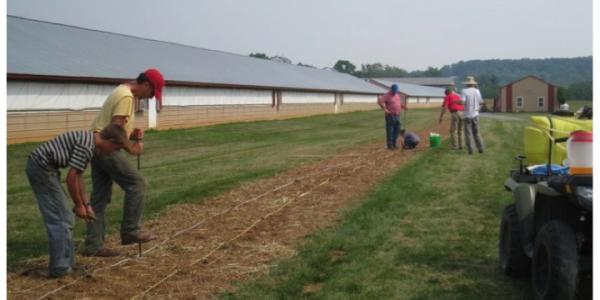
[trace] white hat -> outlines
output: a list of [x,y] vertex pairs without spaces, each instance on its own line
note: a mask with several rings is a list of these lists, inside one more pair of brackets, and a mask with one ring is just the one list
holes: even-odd
[[468,85],[475,85],[479,84],[475,81],[474,76],[467,76],[467,77],[466,81],[462,82],[463,84]]

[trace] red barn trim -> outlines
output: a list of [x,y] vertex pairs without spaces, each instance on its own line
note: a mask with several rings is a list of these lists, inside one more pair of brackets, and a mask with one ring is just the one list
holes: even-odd
[[549,84],[548,85],[548,112],[552,112],[556,109],[554,107],[555,101],[555,88],[553,85]]
[[510,84],[506,86],[506,112],[511,112],[513,111],[512,106],[512,84]]

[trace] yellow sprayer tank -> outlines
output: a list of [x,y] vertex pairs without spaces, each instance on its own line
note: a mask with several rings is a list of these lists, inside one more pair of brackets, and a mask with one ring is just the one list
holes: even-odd
[[543,164],[548,162],[549,149],[552,145],[552,163],[561,164],[567,157],[567,152],[566,143],[551,143],[550,135],[553,139],[568,137],[571,132],[579,130],[592,131],[592,120],[580,120],[572,118],[551,116],[531,116],[532,126],[525,127],[524,138],[524,150],[529,164]]

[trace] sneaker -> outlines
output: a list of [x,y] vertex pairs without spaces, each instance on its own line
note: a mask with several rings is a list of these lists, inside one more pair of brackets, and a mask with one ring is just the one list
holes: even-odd
[[123,245],[127,245],[137,243],[145,243],[156,239],[156,237],[153,233],[149,232],[147,232],[139,231],[138,233],[131,235],[121,235],[121,244]]
[[479,153],[482,154],[485,152],[483,150],[479,150]]
[[83,255],[86,256],[105,257],[115,257],[120,255],[120,253],[116,251],[106,248],[102,248],[102,249],[96,252],[92,253],[88,252],[84,252]]

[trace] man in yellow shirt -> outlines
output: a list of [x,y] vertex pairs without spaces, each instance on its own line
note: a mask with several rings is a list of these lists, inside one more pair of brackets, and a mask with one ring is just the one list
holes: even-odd
[[[105,218],[104,213],[106,206],[111,200],[113,180],[124,190],[124,204],[123,219],[121,225],[121,241],[123,245],[148,242],[156,238],[154,234],[140,230],[147,183],[145,179],[141,174],[128,160],[124,151],[116,151],[110,154],[95,155],[91,161],[92,181],[93,185],[91,199],[91,204],[96,215],[96,220],[87,224],[84,254],[90,256],[110,257],[119,255],[119,253],[104,247],[105,227]],[[92,130],[100,131],[109,124],[117,124],[125,128],[128,136],[133,142],[123,150],[133,155],[140,155],[143,151],[143,133],[139,128],[134,129],[135,107],[135,102],[140,100],[155,97],[159,103],[162,99],[162,89],[164,85],[164,79],[159,70],[149,69],[139,75],[136,80],[125,83],[115,88],[103,105],[92,125]]]

